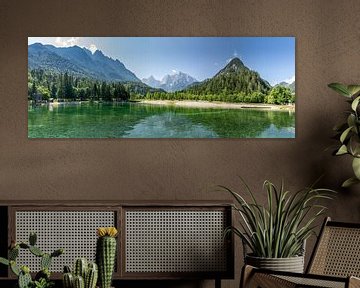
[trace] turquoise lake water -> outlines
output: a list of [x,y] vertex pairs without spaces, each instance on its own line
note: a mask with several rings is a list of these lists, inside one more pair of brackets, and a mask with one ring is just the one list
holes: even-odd
[[210,108],[192,108],[169,105],[157,105],[134,103],[71,103],[67,104],[34,106],[29,105],[28,112],[28,138],[35,138],[295,138],[295,113],[287,111],[274,111],[258,109],[232,109]]

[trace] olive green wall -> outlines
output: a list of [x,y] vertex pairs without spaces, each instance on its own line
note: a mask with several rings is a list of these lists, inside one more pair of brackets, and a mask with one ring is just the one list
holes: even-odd
[[[0,200],[55,199],[194,200],[223,199],[226,195],[215,191],[210,185],[219,184],[236,187],[241,183],[236,177],[241,174],[256,191],[259,197],[265,200],[261,185],[265,178],[278,183],[283,179],[289,189],[301,188],[325,173],[321,185],[339,190],[338,200],[334,201],[328,214],[339,220],[360,222],[360,192],[358,186],[346,191],[338,188],[340,184],[351,172],[350,162],[345,158],[334,158],[325,149],[332,144],[332,126],[343,117],[344,99],[329,90],[327,84],[334,81],[351,83],[360,82],[360,23],[357,19],[360,14],[360,4],[358,0],[255,0],[251,1],[229,0],[206,1],[184,0],[141,0],[124,1],[116,0],[22,1],[0,0]],[[217,140],[133,140],[129,139],[109,140],[105,139],[89,140],[27,140],[27,40],[27,36],[296,36],[296,140],[257,139]],[[236,281],[226,281],[225,287],[237,287],[239,276],[238,272]],[[236,270],[241,268],[241,255],[237,252]],[[212,286],[211,281],[201,286]]]

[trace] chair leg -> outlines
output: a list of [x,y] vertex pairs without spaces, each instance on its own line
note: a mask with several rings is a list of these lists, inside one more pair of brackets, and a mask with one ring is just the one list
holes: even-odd
[[215,281],[215,288],[221,288],[221,279],[220,278],[216,278]]

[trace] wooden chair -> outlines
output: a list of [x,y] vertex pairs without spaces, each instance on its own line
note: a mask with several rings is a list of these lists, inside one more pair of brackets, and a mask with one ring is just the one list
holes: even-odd
[[360,248],[360,224],[351,223],[333,222],[330,218],[326,218],[323,225],[305,274],[286,272],[282,272],[260,269],[247,265],[243,268],[240,287],[245,288],[253,288],[294,287],[312,287],[351,288],[360,287]]

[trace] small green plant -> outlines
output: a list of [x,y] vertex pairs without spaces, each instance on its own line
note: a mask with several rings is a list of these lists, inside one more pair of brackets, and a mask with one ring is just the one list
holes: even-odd
[[332,199],[331,195],[334,191],[326,189],[320,189],[306,188],[294,193],[285,190],[282,184],[279,190],[275,185],[268,181],[263,182],[267,195],[266,207],[258,203],[253,193],[242,179],[246,192],[250,197],[252,201],[246,201],[241,195],[226,187],[220,186],[223,189],[231,194],[237,202],[232,206],[240,214],[239,228],[233,226],[226,229],[225,235],[231,232],[238,236],[242,239],[244,244],[248,246],[252,252],[252,256],[270,258],[285,258],[297,256],[302,254],[304,241],[310,237],[316,226],[314,223],[317,218],[324,213],[326,207],[318,204],[318,200],[323,199]]
[[360,85],[346,85],[338,83],[332,83],[327,86],[329,87],[341,95],[347,98],[347,102],[350,104],[351,108],[347,113],[347,117],[346,122],[342,123],[334,128],[340,141],[339,147],[334,151],[334,155],[338,156],[345,155],[349,155],[353,158],[352,165],[354,176],[350,178],[343,182],[342,187],[348,187],[352,185],[360,183],[360,110],[359,106],[360,98]]
[[[54,283],[50,279],[51,274],[49,270],[53,257],[57,257],[63,254],[63,249],[58,249],[50,254],[44,252],[36,246],[37,238],[36,233],[30,233],[29,239],[29,243],[19,242],[21,243],[12,242],[8,252],[8,259],[0,257],[0,263],[9,266],[14,274],[18,277],[18,288],[47,288],[52,287]],[[34,255],[41,258],[40,263],[41,269],[36,275],[34,281],[31,276],[29,267],[25,265],[20,267],[16,262],[20,249],[25,249]]]
[[32,283],[34,284],[33,287],[38,288],[50,288],[54,286],[54,283],[53,282],[49,282],[49,281],[43,278],[39,279],[39,281],[36,281],[36,280]]
[[98,269],[97,264],[92,262],[88,263],[87,259],[83,258],[79,258],[75,261],[74,265],[73,274],[68,266],[64,266],[63,281],[63,288],[95,288],[97,283],[98,275]]

